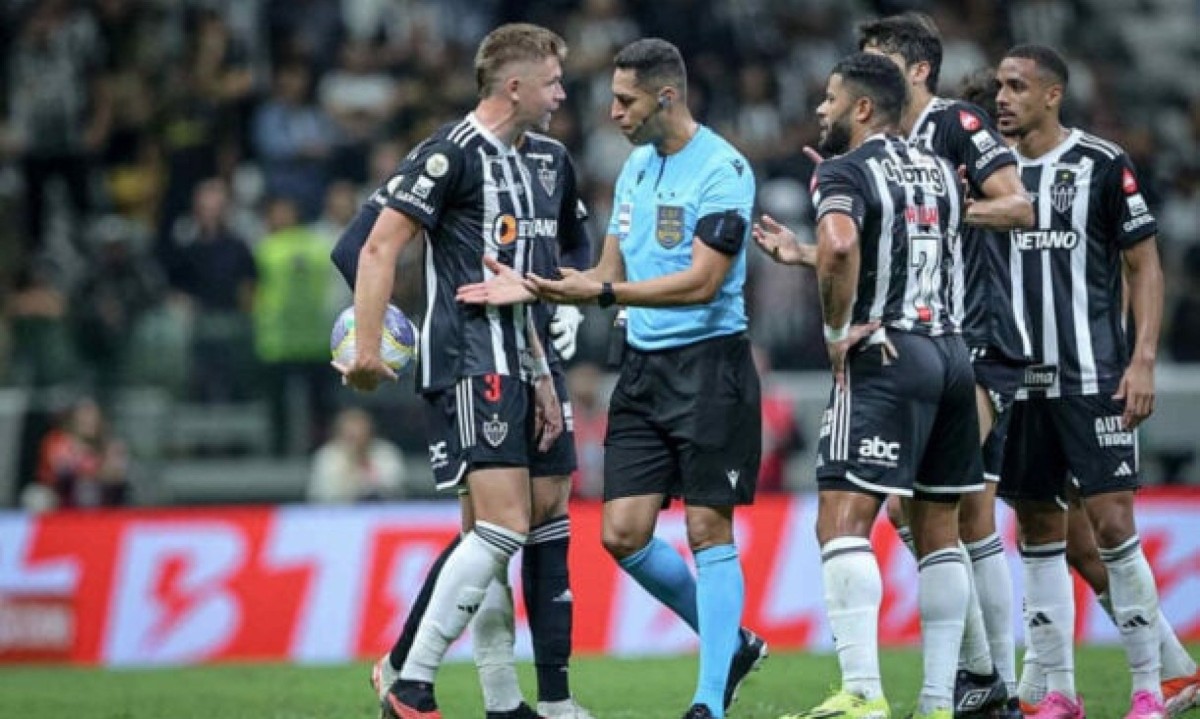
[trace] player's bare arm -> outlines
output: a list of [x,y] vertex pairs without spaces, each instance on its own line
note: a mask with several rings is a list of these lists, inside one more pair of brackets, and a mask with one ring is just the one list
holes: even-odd
[[[706,304],[714,298],[736,258],[713,249],[696,236],[692,246],[692,263],[686,270],[636,282],[612,282],[612,288],[617,304],[642,307],[664,307]],[[589,274],[563,269],[561,281],[529,275],[529,282],[539,297],[557,303],[581,304],[595,301],[601,294],[603,283]]]
[[879,323],[875,322],[851,327],[850,322],[859,271],[861,249],[857,227],[850,216],[839,213],[830,213],[821,218],[817,230],[818,237],[816,266],[827,347],[835,382],[840,388],[845,386],[845,358],[848,350],[864,337],[879,328]]
[[998,169],[986,178],[982,186],[984,198],[978,199],[968,197],[963,221],[968,224],[995,230],[1006,230],[1033,226],[1035,217],[1032,204],[1021,182],[1016,166],[1010,165]]
[[379,354],[384,314],[393,289],[394,271],[397,259],[404,248],[421,230],[417,222],[405,214],[390,208],[383,208],[359,256],[357,280],[354,296],[357,351],[354,362],[348,367],[336,367],[343,374],[346,384],[359,391],[373,391],[382,380],[396,380],[396,375],[383,361]]
[[1162,318],[1163,298],[1163,278],[1156,237],[1151,236],[1123,252],[1126,276],[1128,280],[1129,299],[1137,334],[1132,355],[1114,398],[1126,401],[1122,424],[1128,429],[1134,428],[1152,414],[1155,396],[1154,369]]
[[758,222],[753,223],[752,235],[757,245],[775,261],[781,264],[816,267],[816,247],[799,242],[794,232],[767,214],[763,214]]

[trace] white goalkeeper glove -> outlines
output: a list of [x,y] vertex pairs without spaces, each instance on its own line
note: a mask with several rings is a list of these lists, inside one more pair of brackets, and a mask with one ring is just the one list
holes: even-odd
[[561,359],[565,361],[571,359],[576,354],[578,329],[583,320],[583,315],[579,308],[573,305],[565,304],[559,304],[550,324],[550,330],[552,345]]

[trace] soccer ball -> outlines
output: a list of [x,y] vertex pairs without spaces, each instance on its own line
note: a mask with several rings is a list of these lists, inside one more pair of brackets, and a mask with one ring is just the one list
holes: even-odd
[[[399,308],[389,304],[384,317],[381,340],[380,355],[383,361],[394,371],[398,373],[404,371],[412,362],[416,354],[418,335],[415,327]],[[351,365],[356,357],[354,307],[350,306],[341,312],[334,323],[330,339],[331,353],[334,361],[343,366]]]

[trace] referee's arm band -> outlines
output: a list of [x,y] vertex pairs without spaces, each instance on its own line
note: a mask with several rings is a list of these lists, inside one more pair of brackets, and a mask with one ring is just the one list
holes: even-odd
[[696,224],[695,235],[708,246],[726,255],[733,255],[739,252],[744,242],[748,224],[746,219],[735,210],[727,210],[723,212],[710,214],[703,217]]

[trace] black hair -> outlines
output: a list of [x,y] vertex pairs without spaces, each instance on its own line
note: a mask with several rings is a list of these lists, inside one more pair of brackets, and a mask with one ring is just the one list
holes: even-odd
[[1049,46],[1038,44],[1021,44],[1010,49],[1005,53],[1005,58],[1015,58],[1032,60],[1042,72],[1049,75],[1057,82],[1066,87],[1069,80],[1069,73],[1066,61],[1058,52]]
[[674,44],[659,38],[648,38],[635,41],[627,45],[618,52],[614,58],[614,68],[621,70],[634,70],[637,85],[652,92],[656,92],[663,87],[669,85],[678,89],[681,95],[686,96],[686,86],[687,82],[686,69],[681,53]]
[[890,60],[885,57],[862,52],[858,52],[845,57],[837,63],[830,75],[840,75],[844,84],[849,85],[855,89],[856,97],[869,97],[873,103],[875,112],[883,122],[889,125],[898,125],[907,99],[907,90],[905,80],[898,67]]
[[998,115],[996,101],[999,86],[994,67],[984,67],[964,76],[960,83],[957,94],[961,99],[982,109],[994,122]]
[[916,12],[906,12],[862,24],[858,30],[860,51],[871,45],[885,53],[901,55],[909,66],[919,62],[929,63],[929,73],[924,83],[931,93],[936,93],[943,56],[942,42],[936,25],[928,15]]

